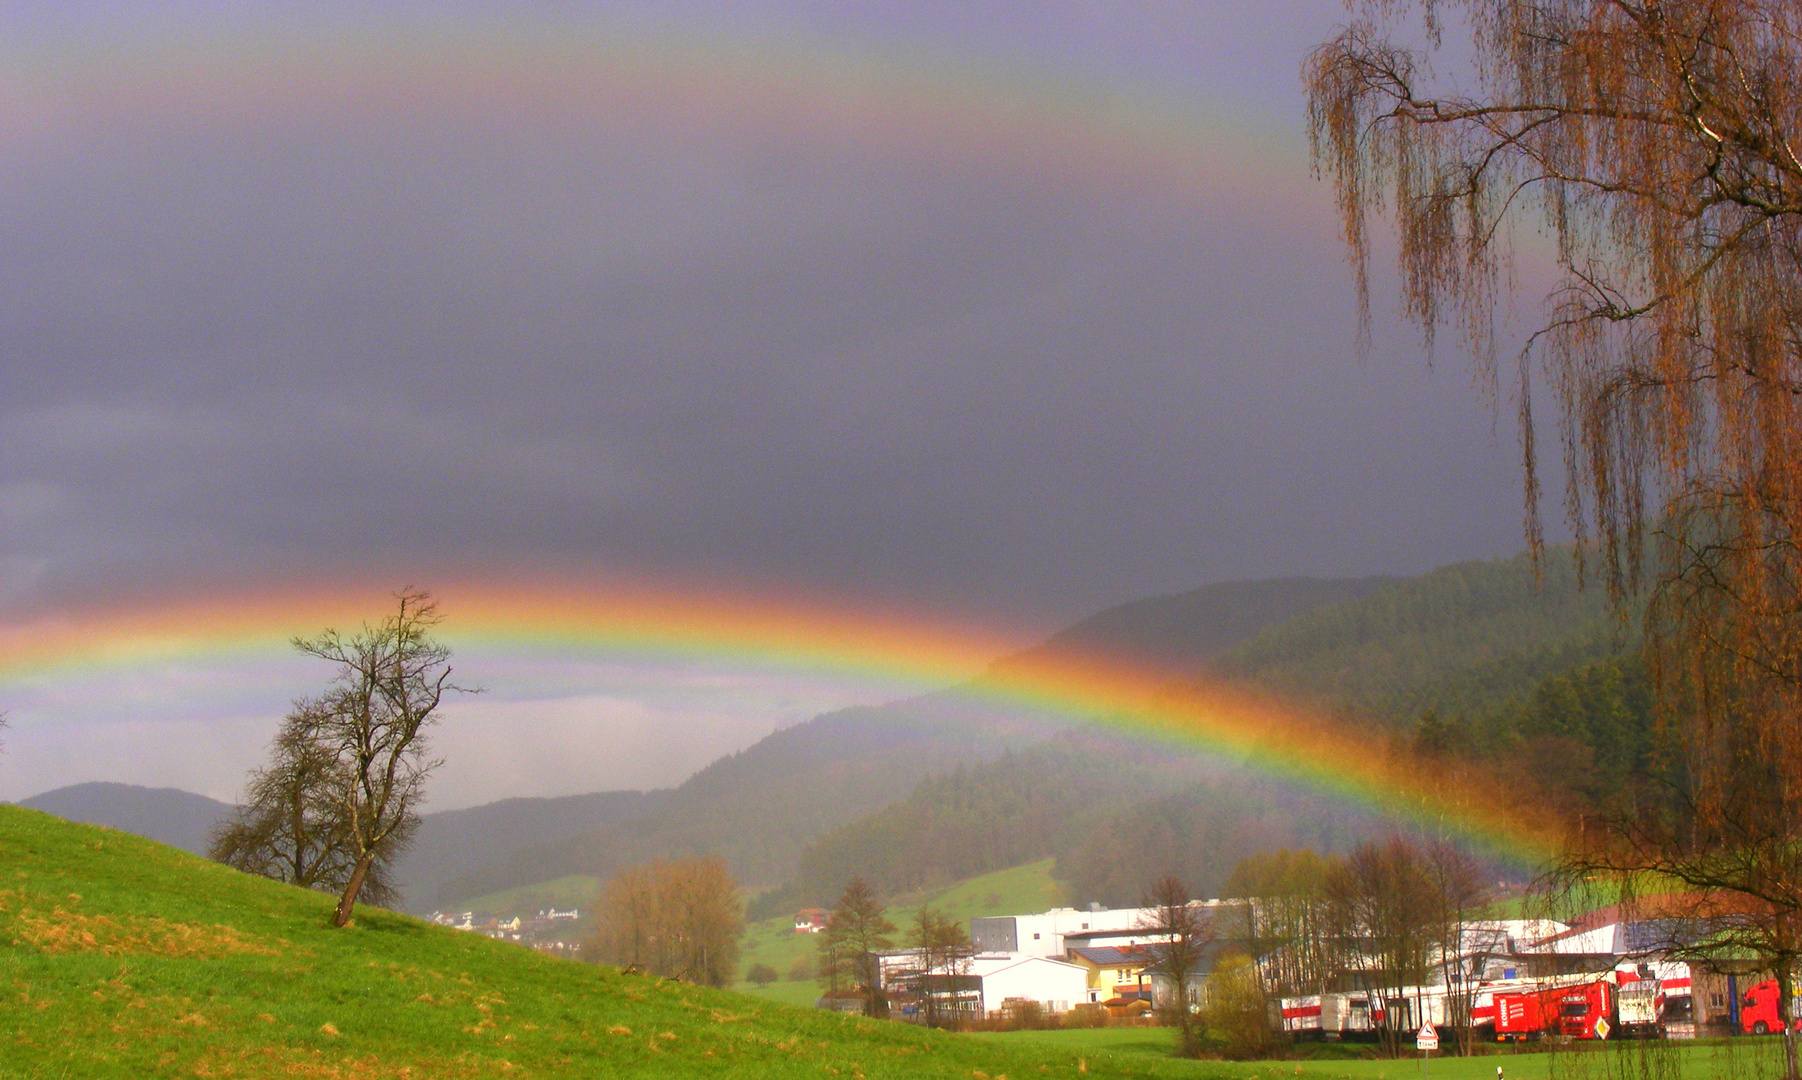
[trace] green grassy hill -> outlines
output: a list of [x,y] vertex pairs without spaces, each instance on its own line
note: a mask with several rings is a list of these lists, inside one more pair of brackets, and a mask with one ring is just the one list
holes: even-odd
[[1088,1075],[1229,1075],[1217,1067],[1127,1059],[1024,1044],[1015,1046],[817,1012],[556,959],[383,911],[362,908],[348,930],[328,929],[329,897],[249,876],[128,834],[65,822],[31,810],[0,805],[0,1077],[336,1077],[343,1078],[669,1076],[878,1077],[1075,1076],[1085,1055]]

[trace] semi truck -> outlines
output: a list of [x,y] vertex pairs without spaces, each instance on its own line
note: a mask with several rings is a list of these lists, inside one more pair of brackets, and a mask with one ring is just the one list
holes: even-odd
[[[1777,979],[1769,979],[1754,985],[1746,993],[1741,1003],[1740,1022],[1742,1031],[1748,1034],[1760,1035],[1782,1031],[1782,1022],[1778,1011],[1779,991]],[[1792,1020],[1795,1030],[1802,1031],[1802,1019]],[[1792,999],[1792,1017],[1798,1012],[1796,999]]]
[[1530,987],[1496,993],[1493,998],[1493,1032],[1497,1042],[1524,1041],[1541,1038],[1546,1034],[1557,1011],[1556,998],[1561,990]]
[[1619,1021],[1616,1009],[1618,990],[1613,982],[1603,979],[1563,990],[1558,996],[1557,1015],[1557,1030],[1559,1034],[1576,1039],[1592,1039],[1605,1040],[1618,1029]]
[[1523,1041],[1557,1035],[1578,1039],[1607,1039],[1618,1027],[1615,985],[1605,978],[1588,981],[1499,992],[1494,995],[1494,1035],[1497,1041]]

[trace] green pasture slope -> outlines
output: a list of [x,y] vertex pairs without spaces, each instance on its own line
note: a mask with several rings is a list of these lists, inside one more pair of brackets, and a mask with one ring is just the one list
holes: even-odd
[[[1222,1063],[1176,1061],[1163,1056],[1169,1034],[1154,1029],[956,1036],[831,1014],[564,961],[388,912],[364,908],[347,931],[328,929],[330,897],[243,875],[149,840],[0,805],[0,1078],[291,1077],[379,1080],[407,1078],[688,1076],[858,1078],[1188,1077],[1227,1080],[1413,1080],[1418,1063],[1362,1061]],[[1496,1061],[1508,1063],[1508,1080],[1673,1080],[1677,1077],[1769,1076],[1774,1039],[1736,1051],[1739,1068],[1723,1069],[1720,1049],[1699,1047],[1673,1054],[1674,1069],[1603,1068],[1604,1057],[1526,1055],[1434,1063],[1433,1076],[1449,1080],[1490,1080]]]
[[[330,897],[254,878],[129,834],[71,823],[22,808],[0,805],[0,1077],[296,1077],[347,1078],[660,1076],[883,1077],[1076,1076],[1085,1051],[1026,1043],[1006,1044],[839,1016],[560,960],[365,907],[347,931],[328,929]],[[1220,1068],[1142,1058],[1086,1062],[1089,1076],[1228,1075]]]

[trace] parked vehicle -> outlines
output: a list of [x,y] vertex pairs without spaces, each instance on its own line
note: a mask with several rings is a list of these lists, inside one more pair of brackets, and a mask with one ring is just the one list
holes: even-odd
[[[1741,1028],[1746,1034],[1762,1035],[1783,1029],[1778,1012],[1779,989],[1775,978],[1753,985],[1745,994],[1741,1008]],[[1793,1021],[1795,1030],[1802,1031],[1802,1019]]]
[[1322,995],[1282,998],[1280,1004],[1282,1030],[1295,1040],[1321,1039],[1325,1036],[1322,1030]]
[[1524,1041],[1541,1038],[1555,1025],[1558,1009],[1558,1000],[1563,992],[1560,988],[1545,989],[1523,988],[1518,990],[1498,992],[1493,995],[1493,1031],[1497,1041]]
[[1617,989],[1611,981],[1604,979],[1577,986],[1569,987],[1557,993],[1557,1030],[1559,1034],[1576,1039],[1607,1039],[1619,1025],[1616,1007]]
[[1581,1039],[1604,1039],[1614,1034],[1618,1026],[1616,1007],[1617,988],[1609,979],[1596,979],[1585,982],[1539,985],[1530,984],[1511,989],[1495,991],[1492,996],[1493,1033],[1497,1041],[1524,1041],[1556,1034]]
[[1477,1038],[1488,1039],[1496,1035],[1497,999],[1503,996],[1536,993],[1543,988],[1538,980],[1517,978],[1482,985],[1472,994],[1470,1017],[1470,1024]]
[[1373,1010],[1368,995],[1361,993],[1322,994],[1321,1029],[1325,1037],[1350,1040],[1375,1039],[1379,1025],[1383,1022],[1384,1014],[1380,1006]]
[[1656,979],[1641,979],[1621,987],[1618,994],[1617,1011],[1621,1036],[1626,1037],[1665,1037],[1666,995]]

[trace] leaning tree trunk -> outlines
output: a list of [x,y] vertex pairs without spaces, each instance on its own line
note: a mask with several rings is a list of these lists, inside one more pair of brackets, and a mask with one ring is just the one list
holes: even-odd
[[365,853],[357,862],[335,911],[333,918],[333,926],[341,928],[349,924],[356,901],[374,859],[374,853]]

